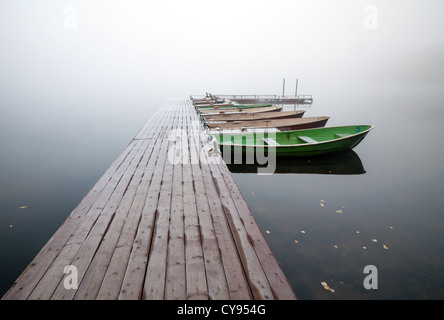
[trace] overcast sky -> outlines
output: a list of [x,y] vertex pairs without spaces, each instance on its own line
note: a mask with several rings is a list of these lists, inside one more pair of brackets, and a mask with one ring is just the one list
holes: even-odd
[[271,1],[259,0],[173,0],[79,1],[43,0],[35,1],[3,0],[0,4],[0,80],[2,97],[10,95],[49,95],[69,93],[84,95],[116,94],[127,95],[129,100],[142,95],[163,96],[184,96],[211,91],[217,93],[262,93],[279,94],[282,90],[282,78],[286,78],[292,92],[296,77],[300,82],[299,93],[310,94],[323,87],[337,87],[366,80],[433,85],[443,84],[444,38],[441,33],[444,28],[444,1],[440,0],[275,0]]

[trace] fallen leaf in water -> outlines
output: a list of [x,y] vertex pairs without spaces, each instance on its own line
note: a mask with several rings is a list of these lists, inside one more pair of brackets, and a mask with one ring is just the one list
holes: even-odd
[[338,248],[338,245],[335,245],[332,247],[337,248]]
[[360,234],[360,231],[356,231],[356,234]]
[[335,290],[330,288],[330,292],[334,293],[335,291]]
[[368,248],[365,246],[361,247],[365,250]]
[[301,233],[305,234],[306,232],[303,230],[301,230]]
[[324,204],[325,203],[320,203],[320,207],[321,205],[323,208]]
[[392,226],[390,226],[389,229],[393,230],[395,228]]
[[377,239],[372,239],[372,241],[376,243],[377,241]]
[[383,247],[385,250],[389,250],[389,247],[385,245],[383,245]]
[[320,200],[320,202],[325,202],[325,200]]
[[298,240],[294,240],[295,243],[298,243]]
[[336,210],[336,213],[342,213],[342,212],[341,208],[340,210]]
[[27,206],[23,206],[19,207],[19,209],[24,209],[29,207]]
[[8,227],[13,228],[13,225],[12,224]]
[[321,282],[321,284],[324,288],[324,289],[329,291],[333,293],[335,292],[334,289],[330,288],[326,282]]
[[270,231],[268,230],[264,231],[268,234],[270,234]]
[[250,193],[253,195],[256,193],[252,192]]

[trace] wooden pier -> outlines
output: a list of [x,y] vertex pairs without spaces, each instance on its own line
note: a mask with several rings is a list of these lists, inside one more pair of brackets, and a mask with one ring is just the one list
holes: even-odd
[[214,96],[223,99],[227,99],[234,102],[241,104],[258,104],[267,103],[281,105],[291,105],[295,104],[300,105],[310,105],[313,103],[313,99],[312,95],[283,96],[275,95],[216,95]]
[[211,146],[205,147],[205,136],[199,124],[199,118],[189,98],[170,99],[158,110],[114,162],[56,232],[12,286],[2,299],[113,299],[219,299],[279,299],[290,300],[296,297],[224,162],[213,161]]

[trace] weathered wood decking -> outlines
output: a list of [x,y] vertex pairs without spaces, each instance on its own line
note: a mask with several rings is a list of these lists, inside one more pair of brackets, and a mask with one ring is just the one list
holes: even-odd
[[[169,99],[148,122],[104,174],[34,259],[2,299],[296,299],[293,292],[225,164],[212,162],[211,152],[200,152],[205,144],[198,117],[190,99]],[[68,273],[63,273],[68,265],[76,266],[78,289],[66,289],[64,284]]]

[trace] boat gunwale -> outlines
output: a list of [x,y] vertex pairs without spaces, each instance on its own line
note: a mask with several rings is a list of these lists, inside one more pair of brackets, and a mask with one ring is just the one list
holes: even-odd
[[[220,146],[246,147],[256,148],[259,147],[274,149],[281,148],[298,147],[303,146],[314,145],[318,145],[333,142],[350,139],[354,137],[357,137],[365,133],[366,134],[374,128],[374,125],[364,125],[366,126],[370,126],[370,128],[352,135],[345,137],[339,137],[335,139],[328,140],[315,143],[293,144],[273,146],[269,145],[253,145],[247,144],[249,145],[234,144],[220,143],[216,140],[217,144]],[[340,128],[349,127],[354,127],[352,126],[335,126],[337,127],[319,128],[314,128],[317,129]],[[230,135],[245,135],[245,133],[234,133]],[[312,129],[303,129],[299,130],[294,130],[290,131],[291,132],[308,130]],[[365,126],[363,125],[356,125],[359,126]],[[288,131],[280,131],[283,132],[288,132]],[[252,134],[251,132],[246,134]],[[276,132],[271,132],[274,133]]]

